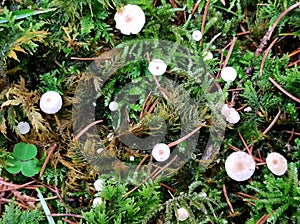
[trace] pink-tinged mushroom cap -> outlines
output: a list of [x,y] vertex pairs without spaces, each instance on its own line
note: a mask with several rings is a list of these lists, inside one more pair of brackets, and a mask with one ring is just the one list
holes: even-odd
[[145,15],[143,11],[140,7],[136,5],[128,4],[122,8],[115,14],[114,18],[116,22],[116,28],[120,30],[122,34],[128,35],[132,34],[136,34],[140,32],[142,29],[145,23]]
[[239,181],[244,181],[250,178],[253,174],[255,170],[255,162],[253,158],[248,154],[244,152],[240,151],[236,152],[234,152],[228,156],[228,157],[225,162],[225,169],[229,177],[234,180]]
[[152,155],[154,159],[160,162],[166,161],[169,158],[170,154],[170,149],[167,144],[162,143],[158,143],[160,144],[155,145],[152,151]]
[[41,96],[40,101],[40,109],[45,113],[50,114],[54,114],[60,110],[62,106],[62,98],[59,93],[58,93],[55,91],[48,91]]
[[181,221],[185,221],[189,216],[189,215],[188,211],[184,208],[180,208],[177,210],[178,216],[178,220]]
[[278,176],[280,176],[284,174],[287,170],[287,160],[280,154],[276,152],[273,152],[269,154],[266,159],[266,163],[269,170],[274,174]]

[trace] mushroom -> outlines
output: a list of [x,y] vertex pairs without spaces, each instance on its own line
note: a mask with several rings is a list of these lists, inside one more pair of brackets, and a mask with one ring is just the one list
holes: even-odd
[[99,205],[103,203],[103,201],[101,197],[97,197],[93,199],[93,207],[97,207],[95,206]]
[[178,220],[181,221],[185,221],[189,216],[189,215],[188,211],[184,208],[180,208],[177,210],[178,216]]
[[269,153],[266,159],[266,163],[269,170],[274,174],[278,176],[280,176],[284,174],[287,170],[287,160],[280,154],[276,152]]
[[207,61],[213,59],[213,54],[209,51],[204,51],[202,54],[204,62],[205,61]]
[[201,40],[203,36],[201,32],[202,31],[196,30],[194,32],[193,30],[192,37],[195,41],[200,41]]
[[96,190],[97,191],[102,191],[103,189],[103,180],[99,179],[98,179],[94,182],[94,186]]
[[62,98],[59,93],[58,93],[55,91],[48,91],[41,96],[40,101],[40,109],[45,113],[50,114],[54,114],[60,110],[62,106]]
[[251,155],[250,155],[245,152],[241,151],[237,151],[229,155],[225,162],[225,169],[229,177],[237,181],[244,181],[250,178],[253,174],[255,170],[255,162]]
[[159,59],[153,59],[149,64],[148,69],[152,75],[157,76],[159,76],[165,73],[167,68],[167,66],[165,62],[163,60]]
[[28,122],[22,122],[24,121],[20,122],[19,122],[17,126],[18,129],[21,134],[27,134],[30,130],[30,126]]
[[116,101],[112,101],[111,103],[110,101],[109,108],[111,111],[116,111],[118,108],[118,103]]
[[116,28],[120,30],[122,34],[128,35],[132,34],[136,34],[140,32],[142,29],[145,23],[145,15],[143,11],[140,7],[136,5],[129,4],[119,9],[117,13],[115,14],[114,19],[116,22]]
[[225,82],[234,81],[236,79],[237,75],[237,70],[236,72],[235,68],[231,67],[227,66],[229,67],[224,67],[221,71],[221,77]]
[[160,143],[155,145],[152,151],[152,155],[154,159],[160,162],[166,161],[169,158],[170,154],[170,150],[169,146],[163,143]]
[[237,123],[240,119],[240,115],[239,114],[235,109],[230,107],[226,104],[224,104],[221,109],[221,114],[225,117],[228,122],[233,124]]

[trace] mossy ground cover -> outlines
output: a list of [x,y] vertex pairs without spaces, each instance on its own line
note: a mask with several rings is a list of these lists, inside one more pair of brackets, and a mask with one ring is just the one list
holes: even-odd
[[[300,47],[300,5],[298,1],[198,0],[70,0],[21,0],[13,1],[1,0],[0,5],[0,190],[0,223],[197,223],[300,223],[299,201],[300,197],[299,171],[300,163],[300,74],[299,69]],[[254,174],[241,181],[233,180],[225,169],[226,160],[234,151],[243,151],[252,157],[255,164]],[[267,156],[273,152],[281,154],[287,162],[287,170],[281,175],[273,174],[266,162]],[[45,112],[45,108],[53,110],[53,105],[42,106],[41,95],[53,90],[62,98],[62,107],[56,112]],[[171,151],[154,153],[153,147],[161,142]],[[237,74],[227,76],[222,72],[225,67],[233,67]],[[133,5],[128,16],[117,18],[115,14],[122,15],[127,5]],[[239,169],[245,168],[240,162]]]

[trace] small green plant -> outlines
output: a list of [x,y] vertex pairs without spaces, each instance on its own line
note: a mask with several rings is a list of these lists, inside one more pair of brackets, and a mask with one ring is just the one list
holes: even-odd
[[5,206],[5,211],[0,219],[0,223],[7,224],[37,224],[42,223],[40,222],[44,220],[43,212],[42,214],[39,210],[27,210],[23,211],[14,203],[14,199],[12,202],[6,205]]
[[159,210],[159,205],[160,199],[158,190],[159,186],[153,183],[148,183],[141,186],[138,190],[133,192],[124,198],[123,194],[129,191],[128,183],[119,181],[114,178],[105,180],[104,186],[102,191],[98,193],[104,202],[92,208],[90,212],[83,213],[83,219],[86,221],[80,223],[93,224],[107,224],[111,223],[115,224],[128,223],[134,224],[147,223]]
[[250,224],[255,223],[264,215],[268,215],[269,217],[267,220],[268,223],[300,223],[300,210],[299,206],[300,198],[300,190],[298,176],[298,170],[295,164],[291,163],[289,166],[288,175],[281,177],[276,177],[272,174],[265,174],[262,181],[252,181],[248,188],[248,189],[256,191],[255,199],[248,199],[256,204],[254,206],[250,205],[252,212],[251,219],[246,222]]
[[10,173],[15,174],[19,173],[21,171],[22,174],[27,177],[31,177],[35,175],[35,174],[39,172],[39,168],[37,166],[38,161],[35,157],[37,154],[37,149],[35,145],[31,144],[27,144],[23,142],[20,142],[14,146],[13,153],[11,154],[11,158],[6,161],[7,167],[6,165],[6,170]]
[[206,194],[206,192],[199,192],[201,193],[195,192],[197,188],[201,187],[206,190],[208,186],[207,186],[200,181],[195,181],[190,185],[187,193],[182,192],[176,197],[174,197],[165,203],[166,209],[166,216],[165,224],[172,223],[179,223],[178,216],[177,209],[182,208],[186,209],[189,214],[188,218],[183,222],[179,222],[182,223],[191,223],[195,224],[202,223],[213,223],[211,222],[220,223],[227,223],[223,218],[216,216],[217,212],[216,211],[224,206],[223,203],[219,204],[215,199]]

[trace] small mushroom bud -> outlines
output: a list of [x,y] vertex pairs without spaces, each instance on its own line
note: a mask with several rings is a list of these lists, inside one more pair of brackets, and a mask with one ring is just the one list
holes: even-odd
[[181,221],[185,221],[189,216],[189,215],[188,211],[184,208],[180,208],[177,210],[178,216],[178,220]]
[[266,163],[269,170],[274,174],[278,176],[280,176],[284,174],[287,170],[287,160],[280,154],[276,152],[273,152],[269,154],[266,159]]

